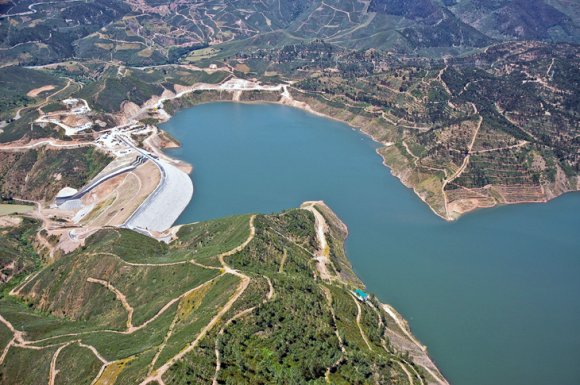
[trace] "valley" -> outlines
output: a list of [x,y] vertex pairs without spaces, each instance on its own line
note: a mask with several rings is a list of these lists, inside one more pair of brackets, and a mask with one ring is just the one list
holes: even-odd
[[315,384],[524,384],[565,383],[576,377],[577,341],[570,325],[577,324],[577,248],[573,231],[577,226],[577,193],[580,188],[580,8],[565,0],[299,0],[66,0],[0,0],[0,384]]

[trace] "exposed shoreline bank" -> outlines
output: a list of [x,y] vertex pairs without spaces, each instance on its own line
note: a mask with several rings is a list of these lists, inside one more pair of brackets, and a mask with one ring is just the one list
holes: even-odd
[[[437,206],[443,204],[443,198],[429,200],[425,193],[421,193],[416,184],[411,181],[411,175],[416,170],[408,164],[398,168],[388,160],[384,151],[393,147],[395,143],[379,139],[378,134],[364,129],[365,125],[358,121],[354,115],[350,121],[340,117],[330,115],[330,111],[322,111],[322,109],[316,109],[306,101],[297,100],[290,92],[291,85],[266,86],[263,90],[257,83],[251,87],[243,87],[237,88],[229,86],[222,89],[216,86],[206,87],[191,87],[163,100],[163,113],[159,123],[163,123],[171,119],[172,115],[165,110],[165,102],[173,103],[173,113],[186,108],[204,104],[225,102],[247,104],[273,104],[293,107],[322,118],[330,119],[347,125],[371,139],[380,146],[375,151],[381,157],[383,165],[406,187],[412,190],[430,209],[436,215],[446,221],[454,221],[466,214],[488,208],[506,205],[528,203],[545,203],[566,193],[580,191],[580,179],[578,179],[576,189],[562,189],[556,185],[549,189],[550,193],[540,200],[530,200],[498,201],[488,204],[471,200],[466,203],[466,208],[448,213],[444,213],[437,209]],[[214,90],[220,90],[219,98],[211,98],[191,103],[181,103],[182,99],[195,92],[202,93]],[[252,92],[257,98],[249,100],[242,99],[244,92]],[[232,97],[224,100],[224,92]],[[304,94],[301,90],[293,88],[292,90]],[[273,98],[272,92],[276,94],[278,98]],[[162,147],[155,150],[162,151]],[[155,98],[157,102],[160,98]]]
[[[374,296],[371,300],[365,302],[362,306],[369,306],[376,312],[381,312],[385,316],[387,325],[386,332],[390,344],[401,354],[400,361],[395,361],[407,372],[410,380],[414,377],[418,379],[420,384],[435,385],[450,385],[447,380],[428,353],[427,347],[420,342],[410,329],[408,321],[389,304],[382,303]],[[315,229],[319,246],[319,251],[315,256],[318,273],[323,281],[337,281],[348,287],[355,288],[365,285],[353,270],[349,257],[344,249],[343,259],[330,257],[329,244],[325,238],[338,239],[343,246],[348,236],[348,227],[324,201],[310,201],[301,203],[300,208],[313,213],[315,218]],[[341,272],[337,273],[336,265],[338,262],[342,267]],[[417,370],[415,365],[424,371],[423,376]],[[412,360],[413,364],[409,363],[408,359]]]

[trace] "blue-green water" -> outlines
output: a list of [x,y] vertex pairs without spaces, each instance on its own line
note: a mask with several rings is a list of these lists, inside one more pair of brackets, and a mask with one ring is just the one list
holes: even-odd
[[383,167],[375,143],[343,124],[283,106],[218,103],[203,105],[182,111],[162,127],[182,142],[182,147],[169,153],[194,165],[193,180],[196,188],[192,202],[178,221],[183,223],[249,212],[270,213],[297,206],[305,200],[325,200],[349,227],[348,252],[357,274],[380,299],[394,305],[410,322],[414,332],[428,346],[432,356],[453,385],[580,385],[580,194],[568,194],[547,204],[519,205],[485,210],[468,215],[453,223],[445,223]]

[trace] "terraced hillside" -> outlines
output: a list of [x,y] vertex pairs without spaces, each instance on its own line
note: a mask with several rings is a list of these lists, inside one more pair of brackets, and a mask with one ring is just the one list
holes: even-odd
[[[46,178],[63,172],[32,168],[35,177],[23,184],[18,182],[28,174],[18,172],[19,167],[32,154],[23,152],[42,138],[51,137],[59,140],[62,158],[83,151],[85,158],[94,158],[87,150],[65,148],[91,145],[105,131],[134,124],[142,127],[165,120],[177,109],[208,101],[230,100],[280,102],[310,109],[343,120],[367,133],[386,146],[380,151],[387,165],[443,218],[453,219],[473,209],[507,203],[544,202],[565,192],[578,190],[580,165],[578,137],[578,75],[580,71],[578,46],[566,44],[552,45],[534,42],[506,43],[493,46],[478,54],[441,60],[396,56],[378,50],[352,51],[319,40],[309,43],[290,44],[267,50],[251,46],[245,54],[230,54],[238,42],[198,62],[199,66],[220,65],[211,71],[187,64],[148,68],[128,67],[120,64],[88,63],[58,64],[28,72],[39,72],[41,77],[54,84],[64,76],[69,81],[47,95],[37,97],[24,107],[18,107],[18,93],[7,97],[7,104],[16,105],[6,115],[20,114],[20,118],[5,124],[0,140],[7,142],[7,149],[13,147],[10,141],[19,140],[20,153],[0,151],[0,156],[8,160],[6,176],[1,176],[3,191],[27,199],[51,198],[66,183],[78,187],[93,176],[98,167],[89,165],[89,173],[75,173],[75,181],[52,179],[49,193],[36,191],[30,185],[48,183]],[[63,99],[51,96],[59,92],[76,101],[77,107],[63,104]],[[0,68],[0,78],[9,79],[14,67]],[[139,144],[150,134],[150,130],[135,137]],[[56,151],[39,151],[41,155],[55,155]]]
[[[350,291],[361,284],[352,272],[342,249],[347,228],[321,203],[307,203],[302,208],[273,215],[247,215],[182,226],[168,245],[128,230],[107,227],[88,238],[84,246],[27,276],[20,274],[2,286],[0,313],[0,384],[133,384],[138,383],[195,384],[281,383],[418,384],[444,382],[422,349],[409,340],[400,320],[385,312],[376,300],[360,304]],[[15,247],[3,240],[3,248]]]

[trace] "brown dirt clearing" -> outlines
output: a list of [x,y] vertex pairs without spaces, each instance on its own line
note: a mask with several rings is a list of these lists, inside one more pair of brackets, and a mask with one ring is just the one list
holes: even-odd
[[53,90],[56,87],[53,85],[45,85],[47,86],[40,87],[29,91],[26,95],[29,97],[36,97],[40,94],[47,91]]

